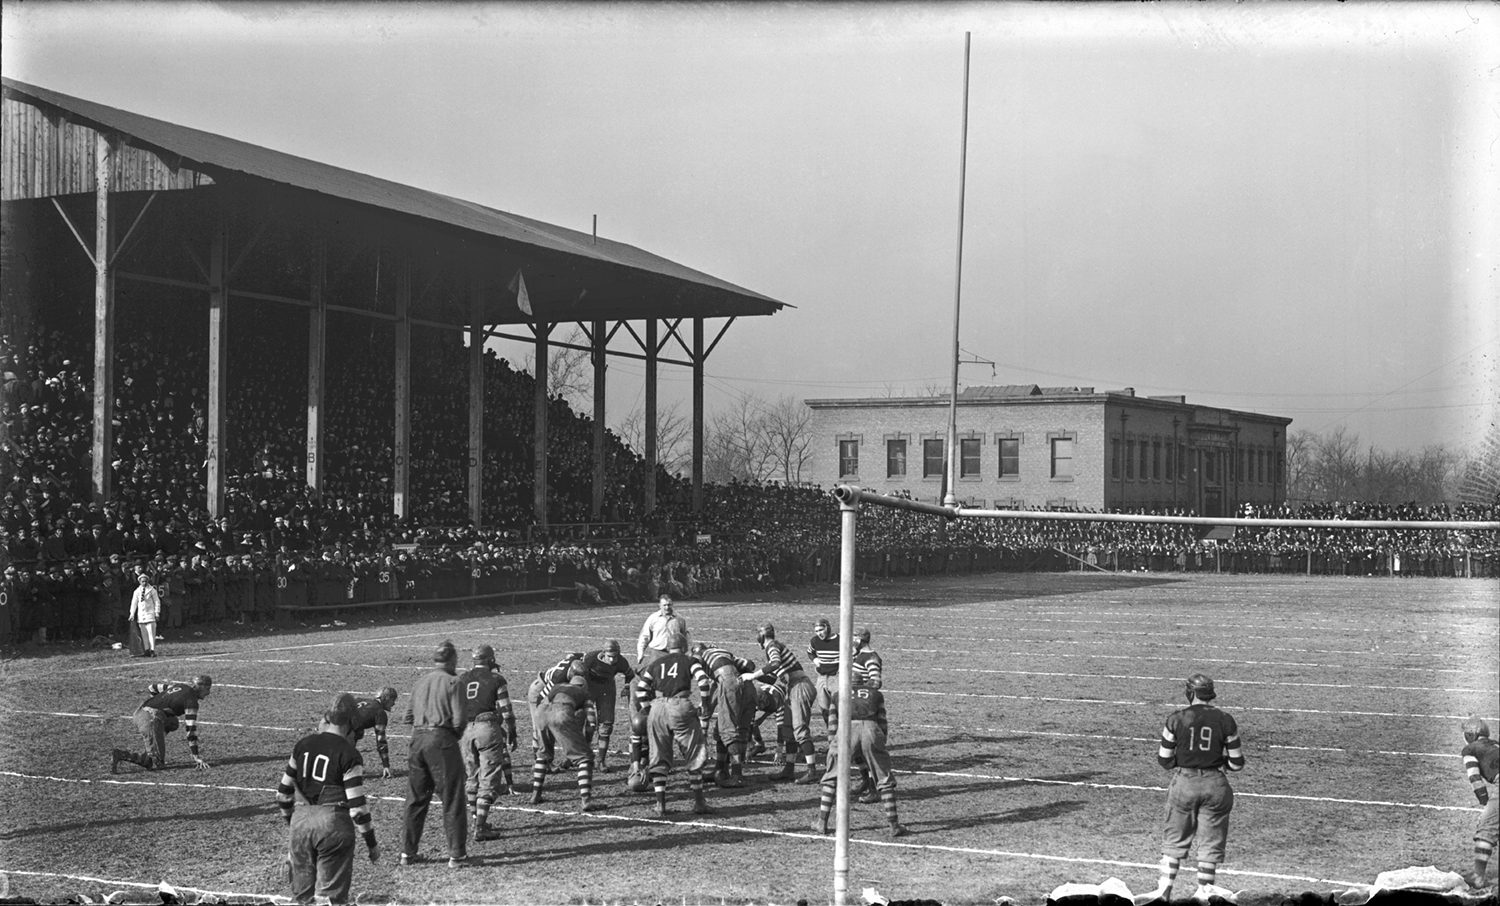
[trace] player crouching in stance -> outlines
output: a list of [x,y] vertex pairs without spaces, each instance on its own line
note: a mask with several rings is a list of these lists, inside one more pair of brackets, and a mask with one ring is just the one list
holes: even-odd
[[465,789],[468,807],[475,818],[474,840],[481,841],[497,840],[501,834],[487,823],[490,807],[499,796],[502,781],[508,789],[512,785],[510,753],[517,743],[516,725],[505,678],[499,673],[492,646],[482,643],[472,650],[473,667],[458,677],[464,697],[466,725],[460,741],[460,749],[465,768]]
[[714,680],[712,716],[706,730],[716,749],[714,780],[721,788],[735,788],[744,786],[743,772],[749,731],[753,724],[756,702],[755,690],[748,679],[757,673],[754,662],[736,656],[722,648],[703,641],[693,645],[693,655],[702,661]]
[[[333,904],[348,903],[352,877],[356,826],[362,835],[370,862],[378,861],[379,852],[363,786],[363,759],[347,736],[355,716],[355,699],[345,692],[323,714],[317,731],[295,743],[276,792],[277,804],[290,829],[289,859],[292,896],[297,903],[313,903],[315,895]],[[296,808],[298,794],[302,800],[302,808]]]
[[355,699],[355,711],[349,735],[350,741],[357,745],[367,729],[373,731],[378,756],[382,766],[382,779],[389,779],[392,775],[390,764],[387,731],[389,713],[398,699],[398,693],[395,688],[388,686],[381,688],[374,699]]
[[[873,777],[874,788],[882,805],[892,837],[900,837],[909,832],[899,821],[894,779],[887,747],[887,716],[881,691],[857,683],[850,691],[850,759],[856,763],[861,761]],[[831,735],[826,769],[821,778],[819,812],[812,828],[819,834],[828,834],[828,820],[835,803],[838,778],[843,767],[838,760],[837,732]],[[838,698],[836,694],[829,698],[831,728],[837,729]]]
[[[671,768],[674,741],[682,753],[694,799],[694,814],[707,814],[712,812],[704,797],[703,772],[707,761],[704,730],[712,705],[712,681],[702,661],[685,653],[686,641],[681,634],[673,634],[666,641],[667,653],[640,671],[636,691],[642,709],[650,702],[648,725],[650,753],[649,772],[652,778],[658,815],[665,816],[668,812],[666,800],[667,778]],[[702,705],[695,707],[690,698],[695,685]]]
[[1245,765],[1237,725],[1232,717],[1209,703],[1217,697],[1211,677],[1196,672],[1187,678],[1184,690],[1188,705],[1167,717],[1160,738],[1158,761],[1162,768],[1174,772],[1168,788],[1168,804],[1159,881],[1156,891],[1141,898],[1141,902],[1167,898],[1190,845],[1197,839],[1198,864],[1197,877],[1199,888],[1214,884],[1217,866],[1224,860],[1230,815],[1235,800],[1225,771],[1241,771]]
[[1497,783],[1497,774],[1500,770],[1500,745],[1490,739],[1490,730],[1485,721],[1476,717],[1463,721],[1462,729],[1466,745],[1461,754],[1467,778],[1483,810],[1474,833],[1474,851],[1473,872],[1466,879],[1472,889],[1486,888],[1488,863],[1500,836],[1500,802],[1488,786]]
[[133,722],[146,744],[146,751],[138,754],[119,749],[112,749],[111,773],[118,773],[120,762],[131,762],[152,771],[162,768],[165,763],[165,734],[177,728],[181,717],[193,761],[199,770],[209,769],[209,764],[200,757],[197,724],[199,702],[211,694],[212,680],[209,675],[199,675],[191,684],[168,682],[155,683],[148,686],[149,697],[134,713]]
[[576,768],[577,786],[581,797],[580,812],[591,811],[592,757],[585,735],[585,725],[588,706],[588,696],[585,678],[580,670],[564,683],[551,688],[536,709],[537,719],[536,730],[539,746],[533,768],[531,803],[542,803],[542,791],[548,767],[559,748],[566,763],[572,763]]

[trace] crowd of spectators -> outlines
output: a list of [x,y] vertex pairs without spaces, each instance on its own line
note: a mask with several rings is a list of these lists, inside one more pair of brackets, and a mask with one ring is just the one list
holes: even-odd
[[[331,313],[325,397],[324,493],[316,497],[306,485],[306,346],[284,338],[305,335],[305,312],[267,303],[237,309],[228,383],[225,451],[226,515],[214,521],[206,511],[207,439],[206,316],[166,308],[124,312],[117,321],[112,495],[102,504],[91,498],[92,365],[88,332],[41,325],[20,344],[0,335],[3,408],[0,419],[0,566],[0,638],[91,637],[120,631],[136,573],[146,571],[163,591],[165,633],[200,621],[269,619],[278,605],[319,606],[535,589],[561,589],[586,603],[765,589],[838,578],[839,512],[822,489],[745,482],[706,486],[702,511],[693,514],[683,480],[658,472],[659,509],[648,517],[641,512],[645,464],[611,432],[607,434],[605,514],[590,526],[593,423],[556,396],[550,401],[548,493],[553,531],[532,527],[534,382],[488,349],[485,353],[484,529],[467,526],[468,355],[455,335],[429,329],[414,330],[411,514],[402,520],[392,514],[393,403],[390,325]],[[1500,546],[1494,532],[1251,528],[1212,540],[1192,526],[1027,520],[943,520],[902,510],[865,506],[859,521],[860,570],[870,574],[901,575],[961,569],[1249,570],[1365,575],[1500,575]],[[1340,519],[1497,520],[1500,505],[1436,507],[1321,504],[1240,514]]]

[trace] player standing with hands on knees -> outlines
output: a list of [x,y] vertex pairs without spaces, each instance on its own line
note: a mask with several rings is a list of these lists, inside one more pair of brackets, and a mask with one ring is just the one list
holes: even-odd
[[1168,789],[1168,805],[1158,888],[1141,901],[1167,898],[1183,861],[1196,837],[1198,858],[1197,880],[1200,889],[1214,883],[1217,866],[1224,860],[1230,816],[1234,799],[1225,771],[1241,771],[1245,765],[1236,720],[1210,703],[1217,697],[1212,678],[1196,672],[1187,678],[1184,691],[1188,706],[1169,715],[1162,729],[1157,760],[1161,767],[1174,773]]
[[1473,889],[1486,888],[1488,864],[1500,834],[1500,802],[1488,786],[1495,784],[1500,770],[1500,745],[1490,739],[1490,730],[1485,721],[1472,716],[1461,725],[1466,744],[1461,754],[1466,775],[1475,795],[1483,810],[1474,834],[1474,854],[1473,873],[1465,879]]
[[[361,832],[370,862],[378,861],[379,852],[363,786],[364,763],[358,751],[347,737],[355,716],[355,700],[347,693],[338,696],[323,714],[317,731],[296,743],[283,772],[276,794],[277,804],[290,829],[289,856],[293,899],[298,903],[312,903],[315,895],[333,904],[348,903],[354,859],[355,829]],[[304,804],[296,808],[299,793]]]

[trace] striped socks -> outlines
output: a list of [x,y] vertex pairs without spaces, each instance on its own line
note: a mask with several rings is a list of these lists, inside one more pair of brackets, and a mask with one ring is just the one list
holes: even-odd
[[1199,860],[1197,868],[1197,882],[1200,887],[1214,884],[1216,875],[1216,863],[1203,861]]

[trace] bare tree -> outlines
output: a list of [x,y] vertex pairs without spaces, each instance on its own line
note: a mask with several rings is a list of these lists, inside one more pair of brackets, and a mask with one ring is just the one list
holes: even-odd
[[732,480],[763,482],[772,479],[776,473],[777,453],[768,436],[764,403],[752,394],[739,397],[726,409],[715,414],[709,424],[705,440],[705,480],[724,482]]
[[[588,351],[549,345],[547,377],[549,395],[562,397],[576,412],[592,411],[593,378],[591,356]],[[576,324],[563,341],[578,346],[589,346],[588,338]],[[527,352],[523,364],[523,370],[535,376],[535,354],[534,349]]]
[[[692,452],[691,420],[682,414],[680,404],[675,402],[663,408],[658,406],[657,419],[656,457],[659,465],[669,474],[680,477],[690,468]],[[643,408],[637,407],[630,412],[621,423],[618,432],[625,443],[638,453],[645,454],[645,414]]]
[[800,483],[803,469],[811,458],[812,431],[812,414],[810,409],[792,395],[784,395],[766,407],[762,414],[762,426],[766,441],[775,454],[779,465],[781,478],[788,483]]
[[1303,429],[1292,432],[1287,437],[1287,492],[1289,500],[1304,501],[1319,499],[1315,495],[1313,468],[1317,436],[1313,431]]
[[1317,499],[1338,501],[1355,499],[1359,489],[1360,471],[1359,442],[1358,435],[1349,433],[1344,425],[1340,425],[1328,434],[1317,435],[1314,444],[1313,484]]

